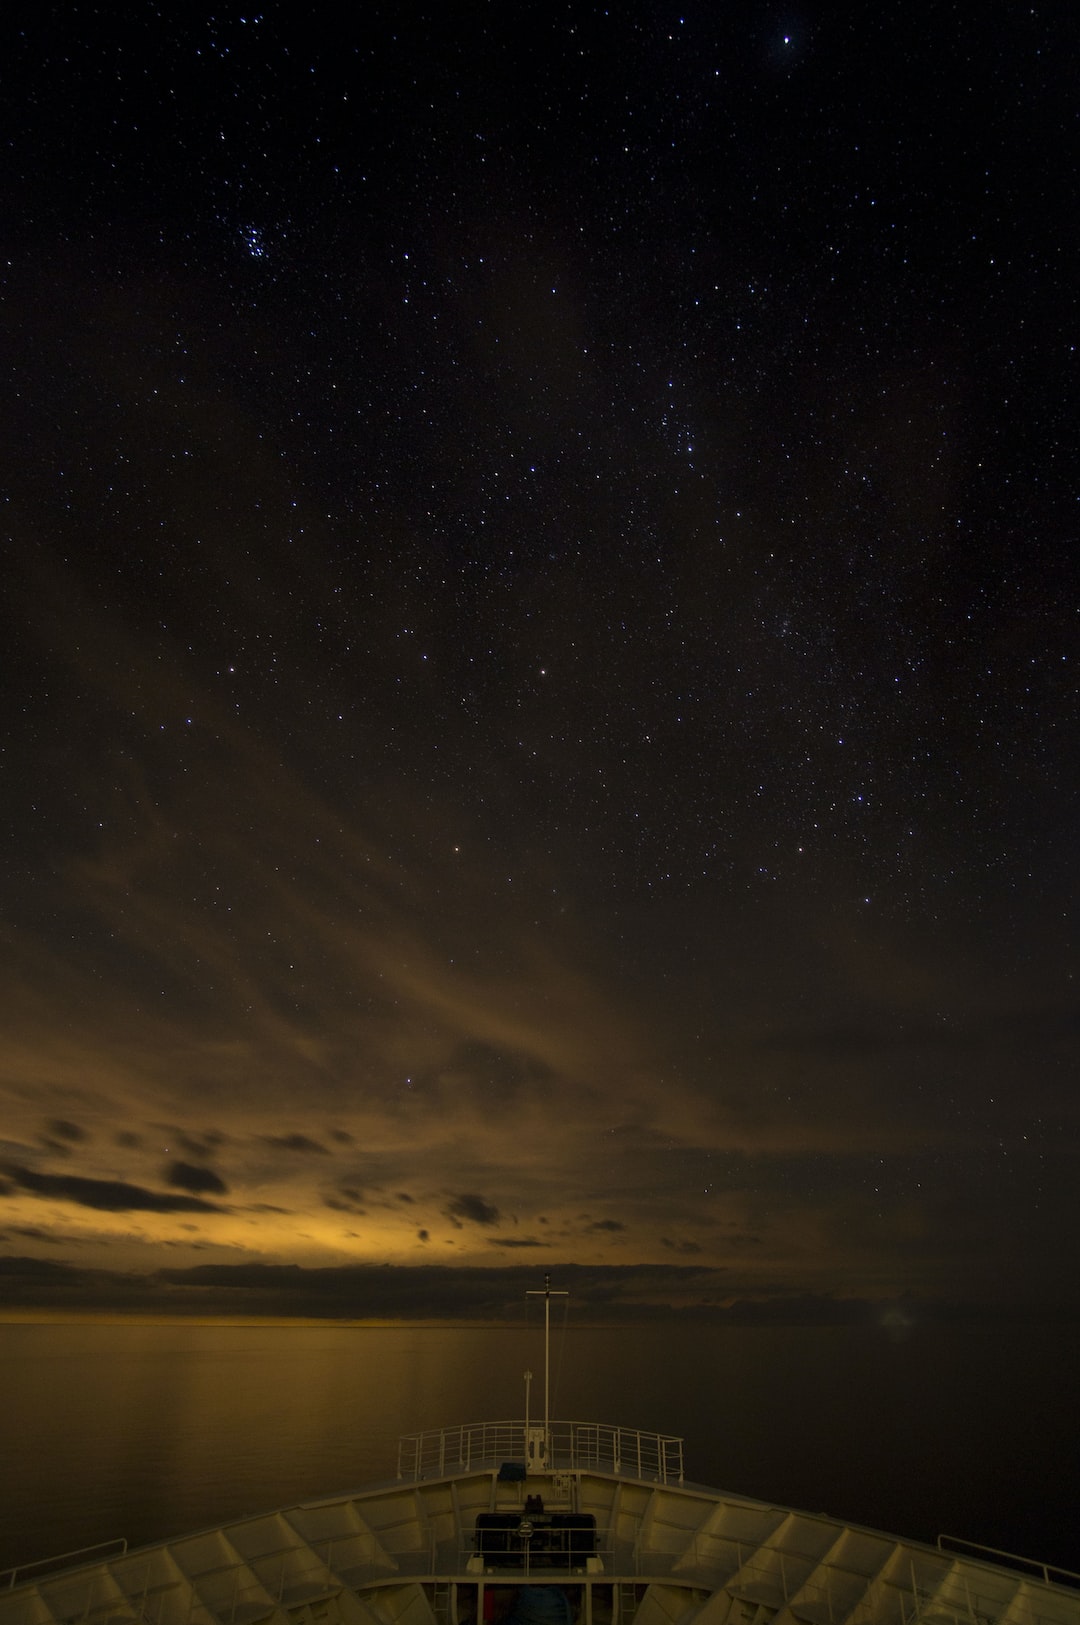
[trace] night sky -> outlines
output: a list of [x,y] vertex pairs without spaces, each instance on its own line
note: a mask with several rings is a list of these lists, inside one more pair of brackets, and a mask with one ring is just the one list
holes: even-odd
[[831,1314],[838,1303],[1045,1306],[1079,1303],[1077,1014],[1080,16],[1062,5],[363,4],[336,21],[328,7],[17,6],[2,23],[2,348],[0,1288],[9,1307],[145,1303],[344,1313],[444,1313],[552,1269],[608,1303]]

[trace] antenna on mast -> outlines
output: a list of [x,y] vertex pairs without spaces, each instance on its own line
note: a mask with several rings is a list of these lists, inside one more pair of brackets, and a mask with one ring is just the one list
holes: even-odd
[[545,1301],[545,1355],[544,1378],[544,1421],[540,1453],[542,1467],[547,1467],[550,1443],[550,1300],[552,1296],[569,1297],[568,1291],[559,1289],[553,1290],[550,1286],[550,1274],[545,1273],[545,1286],[542,1292],[538,1290],[527,1291],[526,1296],[542,1296]]

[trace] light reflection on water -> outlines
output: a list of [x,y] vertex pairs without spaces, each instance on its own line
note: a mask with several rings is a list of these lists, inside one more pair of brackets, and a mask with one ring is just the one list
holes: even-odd
[[[394,1475],[398,1433],[523,1414],[523,1370],[533,1367],[533,1413],[542,1408],[542,1347],[537,1329],[376,1328],[155,1325],[0,1325],[0,1567],[124,1534],[132,1545]],[[924,1538],[943,1530],[1080,1569],[1080,1533],[1072,1523],[1080,1492],[1075,1440],[1080,1430],[1080,1383],[1070,1338],[1041,1329],[920,1328],[903,1341],[872,1328],[651,1328],[573,1332],[553,1342],[553,1414],[683,1434],[690,1479]]]

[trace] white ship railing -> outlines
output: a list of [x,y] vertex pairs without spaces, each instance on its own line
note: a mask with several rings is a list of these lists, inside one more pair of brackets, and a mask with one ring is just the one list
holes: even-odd
[[0,1589],[11,1589],[26,1580],[46,1577],[50,1570],[79,1566],[75,1560],[85,1559],[87,1564],[96,1559],[126,1555],[129,1546],[125,1537],[120,1537],[26,1563],[0,1572]]
[[[545,1472],[592,1470],[663,1484],[683,1483],[683,1440],[678,1437],[607,1424],[552,1420],[548,1427],[549,1439],[546,1460],[538,1470]],[[481,1422],[407,1435],[399,1438],[398,1477],[410,1481],[493,1468],[505,1463],[523,1463],[528,1457],[525,1421]],[[537,1430],[534,1425],[527,1430],[534,1437]]]
[[1023,1573],[1036,1574],[1049,1584],[1062,1585],[1080,1590],[1080,1573],[1018,1554],[981,1544],[961,1537],[940,1533],[937,1538],[937,1549],[945,1555],[954,1552],[962,1556],[972,1554],[978,1559],[988,1560],[996,1566],[1011,1567]]

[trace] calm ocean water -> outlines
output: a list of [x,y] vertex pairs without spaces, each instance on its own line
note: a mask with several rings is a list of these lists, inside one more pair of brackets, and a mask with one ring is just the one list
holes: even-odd
[[[535,1411],[543,1363],[540,1333],[527,1330],[179,1325],[0,1324],[0,1568],[122,1535],[135,1544],[394,1475],[398,1433],[524,1413],[522,1372],[533,1367]],[[943,1531],[1080,1570],[1080,1364],[1071,1334],[1049,1328],[915,1327],[902,1336],[870,1328],[734,1328],[575,1330],[553,1337],[553,1416],[633,1425],[684,1435],[689,1479],[926,1539]]]

